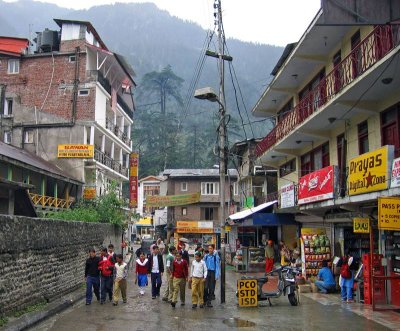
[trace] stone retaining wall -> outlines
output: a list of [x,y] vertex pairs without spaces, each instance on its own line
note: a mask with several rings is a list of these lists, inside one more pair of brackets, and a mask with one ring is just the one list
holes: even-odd
[[117,252],[121,252],[119,246],[121,235],[121,229],[109,224],[76,222],[0,215],[0,315],[21,309],[44,300],[50,301],[64,294],[80,287],[84,281],[84,266],[90,246],[98,249],[102,246],[113,242]]

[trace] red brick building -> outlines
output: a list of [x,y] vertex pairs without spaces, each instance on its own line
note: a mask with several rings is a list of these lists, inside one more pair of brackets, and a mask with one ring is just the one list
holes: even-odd
[[[29,51],[27,39],[0,37],[0,132],[2,141],[30,151],[52,163],[67,175],[85,183],[85,187],[101,195],[106,190],[111,181],[116,181],[121,189],[123,181],[128,181],[129,156],[131,152],[131,142],[130,137],[134,106],[132,90],[135,86],[133,70],[122,56],[112,52],[108,49],[90,22],[55,19],[60,31],[45,30],[37,35],[36,52]],[[58,150],[61,144],[85,145],[93,151],[89,157],[59,157]]]

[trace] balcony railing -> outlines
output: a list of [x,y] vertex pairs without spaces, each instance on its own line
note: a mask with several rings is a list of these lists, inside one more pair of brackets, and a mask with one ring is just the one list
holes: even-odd
[[94,157],[96,161],[101,163],[111,169],[121,174],[126,177],[128,177],[128,168],[127,168],[123,166],[118,162],[112,159],[111,157],[97,149],[95,149]]
[[70,208],[71,205],[73,201],[73,199],[68,200],[59,198],[42,195],[41,195],[34,193],[29,193],[29,195],[32,201],[35,206],[40,206],[44,208]]
[[118,126],[114,124],[112,119],[108,118],[106,118],[106,128],[111,131],[118,137],[127,145],[129,145],[130,139],[129,139],[127,134],[124,131],[120,130]]
[[399,25],[379,25],[362,41],[355,47],[349,55],[345,58],[330,72],[323,78],[315,88],[311,91],[297,104],[295,108],[284,116],[262,141],[257,144],[256,151],[256,155],[260,156],[273,146],[280,140],[289,134],[292,130],[303,122],[333,98],[348,85],[374,65],[386,55],[400,43],[399,29]]

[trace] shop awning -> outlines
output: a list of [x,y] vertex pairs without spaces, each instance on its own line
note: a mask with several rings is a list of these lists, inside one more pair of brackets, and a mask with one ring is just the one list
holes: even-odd
[[272,206],[278,202],[279,201],[275,200],[270,202],[269,202],[261,204],[261,205],[244,210],[236,213],[229,216],[229,219],[234,221],[241,220],[248,218],[254,214],[258,213],[258,212],[262,211],[267,208]]

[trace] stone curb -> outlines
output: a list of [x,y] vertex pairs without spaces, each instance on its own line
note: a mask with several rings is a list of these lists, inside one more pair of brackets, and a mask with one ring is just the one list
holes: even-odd
[[35,325],[42,321],[55,315],[68,308],[85,297],[84,291],[81,289],[71,293],[67,295],[62,298],[50,303],[42,310],[37,312],[27,313],[13,321],[9,322],[7,325],[0,329],[2,331],[15,331],[24,330]]

